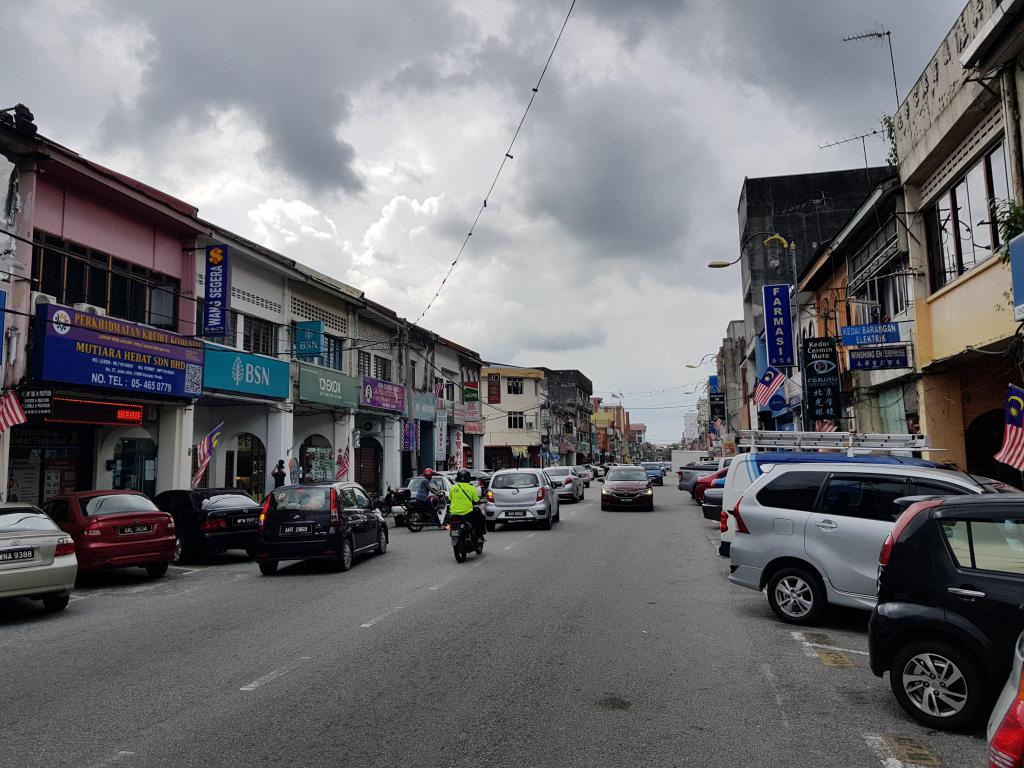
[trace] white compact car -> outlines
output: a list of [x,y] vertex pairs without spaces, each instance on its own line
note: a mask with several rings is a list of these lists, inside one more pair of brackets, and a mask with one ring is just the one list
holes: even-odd
[[41,600],[45,609],[50,612],[61,611],[66,607],[75,583],[78,568],[73,539],[58,527],[49,517],[36,507],[17,503],[2,503],[0,507],[0,597],[27,597]]

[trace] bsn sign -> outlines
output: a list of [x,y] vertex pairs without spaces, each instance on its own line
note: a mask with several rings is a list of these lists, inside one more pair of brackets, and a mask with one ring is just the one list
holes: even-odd
[[240,357],[236,357],[232,367],[232,378],[236,386],[240,386],[243,382],[247,384],[261,386],[269,386],[271,383],[271,373],[268,366],[247,362],[243,362]]

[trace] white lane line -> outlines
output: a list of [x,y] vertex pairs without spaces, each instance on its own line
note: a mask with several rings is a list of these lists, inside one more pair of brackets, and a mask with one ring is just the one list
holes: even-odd
[[889,746],[881,735],[875,734],[862,734],[867,745],[879,760],[880,764],[884,768],[911,768],[895,756]]
[[295,669],[298,665],[293,663],[293,665],[274,670],[263,676],[239,688],[240,691],[252,691],[282,676]]
[[761,670],[762,674],[765,679],[775,698],[777,705],[783,724],[788,729],[792,728],[787,716],[783,706],[783,698],[779,688],[777,678],[769,664],[761,664]]
[[449,583],[453,579],[448,579],[429,587],[429,590],[434,591],[439,589]]
[[107,766],[113,765],[127,758],[134,756],[136,753],[133,751],[119,750],[115,755],[99,763],[94,764],[92,768],[104,768]]
[[513,549],[515,545],[513,544],[509,545],[504,547],[505,550],[509,550]]
[[810,642],[806,638],[803,632],[794,631],[790,633],[794,640],[800,643],[804,649],[805,655],[812,657],[816,657],[817,653],[815,649],[819,649],[835,651],[850,654],[869,656],[869,652],[865,651],[845,648],[837,646]]
[[361,628],[370,628],[384,619],[402,610],[402,606],[396,606],[381,614],[360,625]]
[[527,534],[526,538],[530,538],[535,536],[538,534],[535,532],[533,533]]

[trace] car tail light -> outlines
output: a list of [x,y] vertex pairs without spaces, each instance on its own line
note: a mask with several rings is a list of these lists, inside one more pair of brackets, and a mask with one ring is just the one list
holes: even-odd
[[536,497],[536,501],[543,501],[546,497],[546,488],[542,487],[538,490]]
[[494,502],[494,495],[492,491],[488,490],[486,494],[486,498],[488,502]]
[[892,530],[885,540],[881,549],[879,557],[879,564],[882,568],[887,566],[894,547],[907,527],[918,514],[927,510],[941,505],[943,499],[933,499],[927,501],[919,502],[911,505],[899,516]]
[[175,531],[175,522],[172,517],[168,517],[166,524],[169,531]]
[[728,517],[727,513],[723,510],[720,514],[720,532],[724,533],[728,531]]
[[83,530],[83,535],[88,536],[100,536],[102,532],[100,524],[98,521],[91,521]]
[[259,528],[263,528],[265,526],[266,518],[269,510],[270,502],[270,497],[268,496],[264,503],[264,504],[258,519],[258,524]]
[[333,487],[330,491],[330,523],[335,525],[341,522],[338,508],[337,493]]
[[739,512],[741,501],[742,503],[742,497],[740,497],[733,509],[733,515],[736,520],[736,532],[738,533],[749,534],[749,530],[742,519]]
[[222,518],[218,518],[214,519],[210,519],[203,521],[198,528],[203,531],[209,531],[223,529],[227,529],[227,521]]
[[1001,722],[992,736],[989,747],[989,768],[1020,768],[1024,762],[1024,675],[1022,675],[1019,685],[1017,698],[1011,702],[1007,711]]
[[69,538],[63,538],[58,541],[55,549],[54,556],[59,557],[74,554],[75,548],[73,540]]

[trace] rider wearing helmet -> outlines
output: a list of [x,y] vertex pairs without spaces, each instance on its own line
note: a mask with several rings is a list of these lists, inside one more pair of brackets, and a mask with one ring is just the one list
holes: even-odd
[[476,488],[471,481],[471,475],[468,469],[460,469],[456,476],[456,481],[452,486],[449,492],[449,511],[450,515],[467,518],[473,527],[474,533],[479,540],[484,541],[485,523],[485,516],[476,506],[480,500]]
[[436,491],[432,484],[432,480],[434,473],[431,468],[425,468],[422,474],[423,480],[417,484],[415,494],[413,500],[417,505],[421,506],[424,512],[432,512],[435,508],[434,500],[436,495]]

